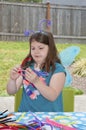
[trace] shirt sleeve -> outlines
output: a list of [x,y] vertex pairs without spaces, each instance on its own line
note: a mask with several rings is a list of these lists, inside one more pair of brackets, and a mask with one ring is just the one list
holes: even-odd
[[62,72],[65,73],[66,76],[66,72],[65,67],[58,63],[56,63],[56,67],[54,73],[58,73]]

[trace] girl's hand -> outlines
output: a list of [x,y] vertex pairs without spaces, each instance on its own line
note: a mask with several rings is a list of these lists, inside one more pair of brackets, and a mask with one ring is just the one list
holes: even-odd
[[35,72],[30,68],[27,68],[25,71],[25,79],[34,84],[35,81],[36,83],[39,79],[39,78]]
[[20,75],[18,72],[18,71],[20,67],[21,66],[17,66],[13,68],[10,73],[10,77],[12,80],[16,80]]

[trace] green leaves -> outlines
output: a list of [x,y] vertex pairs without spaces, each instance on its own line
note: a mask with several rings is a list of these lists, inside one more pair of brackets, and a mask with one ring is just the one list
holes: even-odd
[[73,74],[74,74],[81,77],[86,77],[86,58],[83,58],[77,61],[73,64],[74,69]]

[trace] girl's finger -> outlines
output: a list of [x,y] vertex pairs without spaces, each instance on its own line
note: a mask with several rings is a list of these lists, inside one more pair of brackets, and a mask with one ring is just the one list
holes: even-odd
[[25,69],[30,73],[33,73],[33,70],[30,68]]

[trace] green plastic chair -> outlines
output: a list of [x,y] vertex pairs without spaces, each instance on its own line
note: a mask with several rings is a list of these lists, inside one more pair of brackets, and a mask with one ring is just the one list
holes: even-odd
[[63,95],[63,106],[64,112],[73,112],[74,110],[74,90],[70,89],[66,89],[64,88],[62,93]]
[[16,94],[15,93],[14,102],[14,111],[17,112],[18,112],[18,109],[21,101],[22,93],[22,89],[24,88],[20,88]]
[[[73,112],[74,110],[74,91],[69,89],[66,89],[64,88],[62,93],[63,97],[63,104],[64,112]],[[14,104],[14,111],[17,112],[18,110],[19,105],[20,105],[22,93],[22,87],[15,95],[14,101],[15,99]]]

